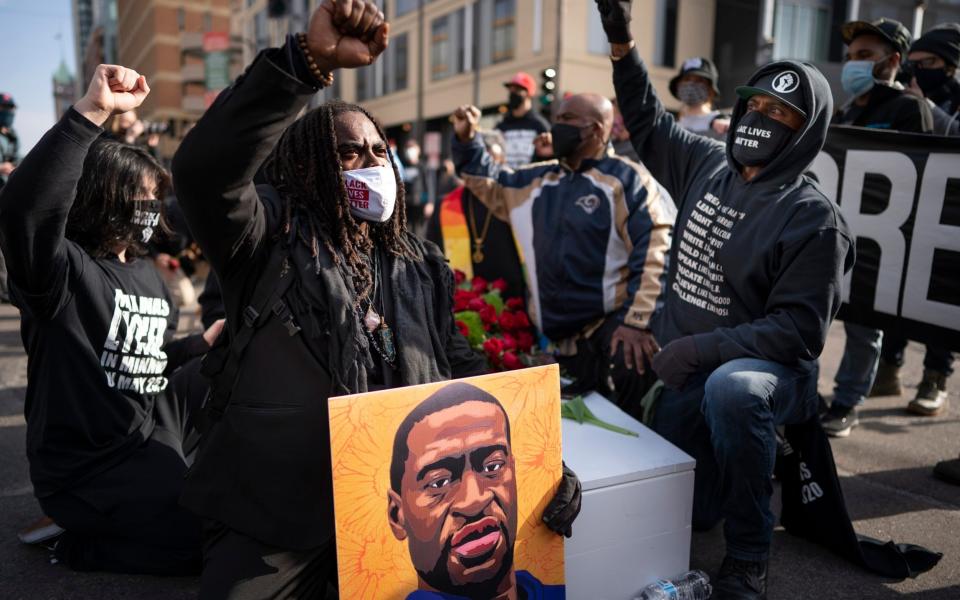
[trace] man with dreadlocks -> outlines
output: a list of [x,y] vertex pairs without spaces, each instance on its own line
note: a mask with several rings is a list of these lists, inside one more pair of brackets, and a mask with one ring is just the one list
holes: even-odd
[[[452,316],[453,278],[438,249],[407,232],[402,188],[382,129],[360,106],[333,102],[296,118],[317,90],[331,83],[334,69],[370,65],[386,47],[389,27],[372,0],[326,0],[311,17],[308,33],[289,37],[282,48],[263,51],[232,87],[223,92],[183,142],[172,164],[179,198],[191,229],[218,276],[226,310],[229,351],[212,351],[204,368],[212,377],[207,427],[181,501],[206,520],[201,598],[321,597],[335,586],[336,567],[327,397],[441,380],[483,372],[486,365],[459,333]],[[579,506],[579,483],[566,476],[544,518],[554,530],[567,532]],[[253,177],[262,166],[269,185],[254,186]]]

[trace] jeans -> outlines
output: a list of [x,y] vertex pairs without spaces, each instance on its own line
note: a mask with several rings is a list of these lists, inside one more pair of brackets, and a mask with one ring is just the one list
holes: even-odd
[[722,517],[728,555],[736,559],[757,561],[768,559],[775,517],[770,508],[773,472],[777,446],[775,426],[805,422],[815,417],[817,408],[817,372],[788,366],[760,359],[744,358],[727,362],[712,372],[696,375],[680,390],[664,389],[653,420],[653,430],[696,459],[693,518],[693,527],[699,530],[712,528]]
[[878,367],[883,336],[882,331],[845,321],[846,343],[842,360],[835,378],[834,398],[833,403],[839,406],[851,408],[862,403],[873,385]]
[[[948,350],[938,346],[927,344],[924,361],[924,369],[944,373],[949,377],[953,372],[953,354]],[[885,332],[881,352],[881,356],[885,362],[901,367],[904,363],[904,353],[907,343],[907,338]]]

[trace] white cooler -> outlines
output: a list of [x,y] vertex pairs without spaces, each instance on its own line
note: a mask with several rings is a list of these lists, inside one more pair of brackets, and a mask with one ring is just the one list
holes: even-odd
[[597,393],[585,397],[585,403],[598,419],[639,433],[639,437],[626,436],[591,425],[562,419],[563,456],[567,465],[577,473],[583,488],[582,509],[573,526],[573,537],[565,542],[566,597],[573,600],[631,600],[650,582],[688,571],[695,460],[625,413]]

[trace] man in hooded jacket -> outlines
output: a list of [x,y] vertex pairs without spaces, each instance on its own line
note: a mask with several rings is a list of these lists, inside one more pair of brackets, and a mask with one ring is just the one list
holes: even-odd
[[645,165],[674,198],[678,208],[664,306],[653,318],[653,331],[662,347],[652,365],[667,387],[658,403],[653,429],[697,459],[694,498],[694,527],[709,528],[724,518],[727,554],[715,583],[714,598],[766,598],[767,559],[775,520],[770,508],[777,425],[806,422],[817,415],[817,363],[829,326],[839,307],[842,276],[854,263],[850,235],[838,209],[804,173],[824,144],[833,106],[827,81],[812,65],[791,61],[776,62],[762,68],[739,90],[726,145],[682,130],[660,102],[629,32],[630,0],[596,0],[611,47],[615,90],[633,143]]

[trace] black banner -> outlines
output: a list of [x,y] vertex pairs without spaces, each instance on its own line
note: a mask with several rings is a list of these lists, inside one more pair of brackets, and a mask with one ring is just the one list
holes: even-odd
[[840,319],[875,327],[913,339],[960,351],[960,139],[857,128],[832,126],[825,147],[811,169],[827,196],[838,202],[856,241],[857,257],[856,265],[845,281]]

